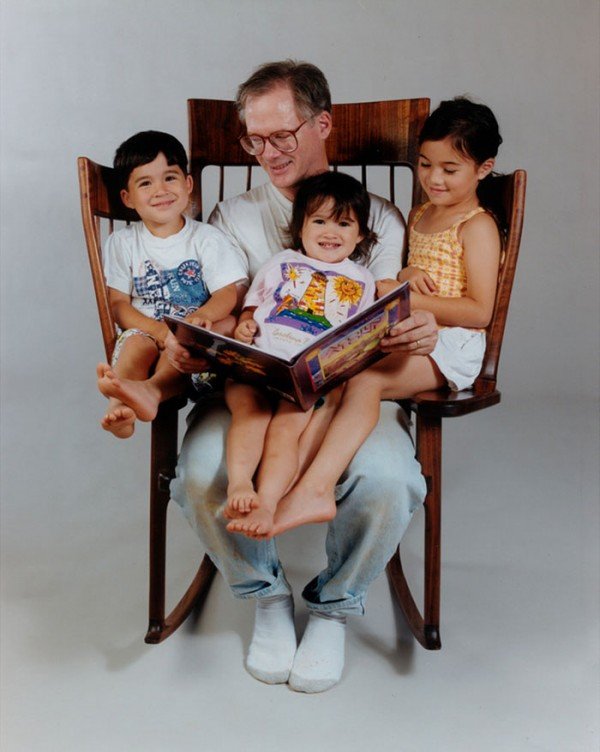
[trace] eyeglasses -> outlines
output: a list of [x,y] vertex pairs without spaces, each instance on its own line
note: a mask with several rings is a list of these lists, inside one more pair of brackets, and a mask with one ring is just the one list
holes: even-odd
[[288,130],[276,131],[265,137],[253,134],[251,135],[245,134],[238,139],[243,149],[248,153],[255,156],[260,156],[264,151],[267,140],[276,150],[285,153],[290,153],[295,151],[298,147],[298,141],[296,135],[300,128],[312,118],[309,118],[301,123],[295,130]]

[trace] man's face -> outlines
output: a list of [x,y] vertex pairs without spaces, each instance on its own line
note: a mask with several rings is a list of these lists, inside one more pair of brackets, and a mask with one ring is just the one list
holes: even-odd
[[[272,184],[288,198],[294,199],[296,183],[309,176],[325,171],[328,167],[325,149],[325,141],[331,130],[331,115],[324,111],[310,119],[296,134],[298,147],[293,153],[281,153],[266,140],[264,152],[256,159],[267,173]],[[265,94],[248,98],[245,109],[246,127],[248,135],[258,135],[266,138],[273,133],[280,131],[293,131],[306,119],[297,112],[291,90],[286,86],[278,86]]]

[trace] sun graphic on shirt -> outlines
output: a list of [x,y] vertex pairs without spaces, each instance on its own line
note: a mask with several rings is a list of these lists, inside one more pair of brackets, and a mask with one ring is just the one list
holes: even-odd
[[334,291],[340,303],[357,304],[360,300],[362,296],[362,286],[354,280],[340,276],[333,279],[333,285]]
[[295,283],[300,277],[298,269],[292,264],[287,264],[285,270],[285,278],[293,283]]

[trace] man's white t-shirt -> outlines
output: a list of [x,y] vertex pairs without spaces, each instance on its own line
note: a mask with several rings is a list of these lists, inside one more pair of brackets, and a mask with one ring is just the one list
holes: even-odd
[[166,314],[183,318],[204,304],[215,291],[232,283],[248,284],[246,266],[239,253],[219,229],[186,217],[184,227],[177,233],[166,238],[159,238],[152,234],[141,221],[116,231],[107,238],[104,254],[104,263],[107,285],[130,296],[132,306],[148,317],[159,320]]
[[[240,252],[240,258],[246,265],[247,273],[251,280],[263,264],[275,253],[282,249],[291,247],[289,228],[292,212],[292,202],[269,182],[218,204],[211,214],[208,221],[223,232]],[[371,250],[370,258],[366,265],[376,280],[387,278],[395,279],[401,267],[401,259],[405,230],[405,223],[400,212],[393,204],[378,196],[370,194],[371,204],[369,225],[379,238]]]
[[329,263],[310,258],[297,251],[285,250],[272,256],[257,272],[244,301],[244,308],[256,307],[253,316],[259,328],[253,344],[270,353],[286,358],[291,357],[315,337],[330,328],[340,324],[372,303],[375,297],[375,282],[370,270],[347,259],[337,263]]

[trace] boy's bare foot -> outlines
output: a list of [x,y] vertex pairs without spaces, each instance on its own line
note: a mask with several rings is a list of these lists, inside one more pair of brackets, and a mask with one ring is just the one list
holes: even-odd
[[252,538],[261,539],[267,539],[272,537],[273,520],[274,514],[273,510],[265,507],[260,507],[251,510],[247,515],[233,520],[229,522],[226,529],[230,532],[240,533]]
[[129,406],[121,405],[115,407],[111,410],[102,418],[101,423],[103,428],[119,438],[128,438],[134,433],[136,416],[133,410]]
[[275,513],[272,535],[277,535],[304,524],[328,522],[336,516],[336,509],[334,488],[314,487],[307,485],[303,486],[300,482],[281,500]]
[[237,518],[241,515],[245,515],[258,506],[258,498],[251,481],[247,483],[229,484],[227,491],[227,504],[223,513],[226,518],[231,519]]
[[161,395],[158,389],[148,381],[138,381],[120,378],[106,364],[100,364],[97,369],[98,377],[98,388],[104,396],[115,399],[132,409],[139,420],[146,421],[152,421],[156,416],[160,402]]

